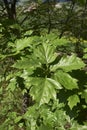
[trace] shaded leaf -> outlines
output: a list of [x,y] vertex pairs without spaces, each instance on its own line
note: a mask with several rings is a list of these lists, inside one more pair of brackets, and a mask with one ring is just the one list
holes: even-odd
[[79,2],[83,5],[86,4],[86,0],[76,0]]

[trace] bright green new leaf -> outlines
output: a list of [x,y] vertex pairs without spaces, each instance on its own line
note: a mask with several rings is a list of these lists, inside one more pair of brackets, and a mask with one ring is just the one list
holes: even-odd
[[47,43],[42,43],[44,44],[39,45],[34,52],[34,54],[39,60],[42,64],[46,64],[51,63],[56,59],[57,55],[55,52],[54,54],[55,48]]
[[80,101],[79,96],[74,94],[75,95],[70,96],[68,99],[68,104],[71,110],[74,106],[78,105],[76,104],[81,102]]
[[39,104],[40,105],[46,103],[48,103],[50,99],[56,99],[56,92],[55,88],[59,89],[63,88],[59,86],[59,82],[58,84],[55,80],[48,78],[35,78],[37,79],[34,78],[32,83],[33,85],[33,86],[30,91],[31,96],[32,94],[33,99],[37,101]]
[[67,72],[70,71],[80,69],[84,67],[85,65],[81,59],[77,57],[75,56],[77,55],[72,54],[74,55],[63,57],[62,57],[58,64],[57,64],[53,66],[51,66],[51,71],[56,71],[58,69],[62,69]]
[[81,97],[85,99],[86,104],[87,102],[87,89],[83,91]]
[[67,73],[66,73],[61,70],[60,69],[57,73],[56,72],[54,76],[55,80],[56,80],[66,88],[66,89],[71,90],[77,88],[78,88],[77,80],[73,78]]

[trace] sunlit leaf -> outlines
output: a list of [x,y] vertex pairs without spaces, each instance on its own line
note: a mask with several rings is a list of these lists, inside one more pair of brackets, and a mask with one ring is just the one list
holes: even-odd
[[39,105],[46,103],[48,103],[50,99],[56,99],[56,92],[55,88],[60,89],[63,87],[60,87],[58,83],[52,79],[48,78],[38,78],[34,80],[33,78],[33,83],[31,83],[35,85],[31,88],[31,89],[30,93],[35,100],[39,103]]
[[80,103],[80,99],[79,99],[78,95],[74,95],[76,94],[73,95],[68,98],[68,104],[71,110],[75,105],[76,107],[77,103]]
[[15,45],[16,43],[16,51],[18,52],[26,47],[30,47],[29,46],[32,41],[32,38],[23,38],[25,39],[16,40]]
[[56,59],[57,55],[54,51],[55,51],[53,47],[52,46],[45,43],[44,43],[40,45],[39,45],[34,52],[34,55],[38,58],[41,63],[46,64],[50,63],[54,61]]
[[67,89],[70,90],[77,88],[78,88],[77,80],[73,78],[67,73],[66,73],[61,70],[59,70],[59,71],[55,73],[54,78]]
[[39,61],[38,63],[38,59],[37,61],[34,57],[31,56],[31,59],[30,57],[28,58],[21,58],[21,60],[19,60],[16,62],[14,62],[16,63],[12,66],[19,69],[31,69],[29,68],[33,69],[32,68],[40,66]]
[[9,86],[8,84],[7,90],[9,90],[13,92],[16,88],[17,84],[16,86],[16,78],[12,78],[10,81]]
[[16,122],[14,123],[18,123],[22,118],[22,116],[17,116],[19,117],[16,117],[14,121]]
[[83,91],[81,97],[85,99],[86,104],[87,102],[87,89]]
[[51,66],[51,71],[56,71],[58,69],[62,69],[67,72],[70,71],[80,69],[84,67],[85,66],[84,62],[79,58],[75,56],[77,55],[72,54],[74,55],[62,57],[58,64],[57,64],[53,66]]

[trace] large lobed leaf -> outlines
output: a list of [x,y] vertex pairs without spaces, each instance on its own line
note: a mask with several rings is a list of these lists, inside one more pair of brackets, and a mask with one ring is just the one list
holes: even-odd
[[36,100],[37,103],[39,103],[39,105],[46,103],[48,103],[50,99],[56,99],[56,92],[55,87],[57,89],[61,89],[62,87],[58,84],[60,83],[58,83],[54,80],[50,78],[33,78],[32,83],[30,83],[34,85],[33,86],[30,91],[30,93],[32,96],[34,100]]
[[47,43],[44,43],[40,45],[35,49],[37,50],[34,50],[34,54],[39,60],[42,64],[46,64],[51,63],[56,59],[57,55],[55,52],[54,54],[55,48]]
[[22,50],[26,47],[30,46],[31,41],[32,43],[32,38],[22,38],[24,39],[17,40],[15,41],[16,49],[14,49],[18,52]]
[[16,51],[18,53],[22,50],[26,48],[27,47],[31,47],[32,48],[39,44],[41,42],[41,38],[37,36],[33,36],[33,37],[26,38],[26,37],[22,39],[19,39],[15,41],[15,47],[14,51]]
[[74,54],[73,55],[64,57],[62,57],[58,64],[57,64],[53,66],[51,66],[51,71],[56,71],[58,69],[62,69],[67,72],[74,70],[80,69],[84,67],[85,66],[84,62],[79,58],[75,56],[77,55]]
[[12,67],[14,67],[20,69],[29,69],[41,66],[38,61],[39,60],[35,59],[35,57],[31,56],[26,58],[25,57],[21,57],[20,61],[19,59],[15,64],[14,63]]
[[70,90],[78,88],[77,80],[71,77],[68,73],[61,71],[63,70],[58,70],[60,71],[56,72],[54,76],[55,80],[56,80],[67,89]]

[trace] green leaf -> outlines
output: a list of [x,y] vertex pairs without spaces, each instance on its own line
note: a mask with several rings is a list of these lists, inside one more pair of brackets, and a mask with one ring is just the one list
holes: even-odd
[[52,46],[47,43],[42,43],[44,44],[39,45],[34,52],[34,54],[39,60],[42,64],[46,64],[51,63],[56,59],[57,55],[58,54],[54,53],[55,50],[53,46]]
[[83,58],[86,59],[87,59],[87,48],[84,49],[84,54]]
[[86,59],[87,59],[87,54],[84,54],[83,58]]
[[33,49],[37,46],[35,45],[39,45],[42,41],[41,42],[41,37],[35,36],[33,36],[28,38],[26,37],[22,39],[19,39],[15,41],[15,47],[14,51],[16,51],[18,53],[22,50],[26,48],[27,47],[29,47]]
[[15,118],[14,122],[17,123],[22,119],[22,116],[19,116]]
[[51,130],[53,129],[49,126],[42,125],[37,129],[40,130]]
[[80,101],[79,96],[74,94],[75,95],[70,96],[68,99],[68,104],[71,110],[74,106],[78,105],[76,104],[81,102]]
[[85,99],[86,104],[87,102],[87,89],[83,91],[81,97]]
[[57,64],[53,66],[52,65],[50,69],[52,70],[50,71],[56,71],[58,69],[62,69],[67,72],[70,71],[80,69],[84,67],[85,65],[83,62],[80,58],[76,57],[76,55],[72,54],[74,55],[68,56],[66,56],[62,57],[58,64]]
[[31,69],[29,68],[33,69],[35,67],[39,67],[40,65],[38,61],[39,60],[37,60],[33,57],[32,56],[27,58],[22,57],[20,61],[19,59],[12,67],[14,67],[20,69]]
[[32,38],[22,38],[24,39],[16,40],[15,45],[16,43],[16,51],[18,52],[22,50],[26,47],[30,47],[29,46],[32,41]]
[[55,73],[54,78],[56,80],[66,88],[66,89],[70,90],[78,88],[77,80],[73,78],[67,73],[66,73],[61,70],[59,70],[59,71]]
[[62,88],[61,84],[57,81],[51,78],[47,78],[50,83],[54,85],[56,89],[62,89]]
[[76,0],[79,2],[83,5],[86,4],[86,0]]
[[12,78],[10,81],[9,86],[8,84],[7,90],[9,90],[13,92],[15,91],[13,90],[15,90],[17,85],[16,84],[16,78]]
[[84,51],[85,54],[87,52],[87,48],[85,48]]
[[22,123],[20,123],[18,124],[19,128],[22,128],[24,124]]
[[30,36],[33,32],[33,30],[29,30],[25,32],[24,35],[25,36]]
[[35,85],[31,88],[30,93],[34,99],[35,100],[39,103],[39,105],[46,103],[48,103],[50,99],[56,99],[56,92],[55,88],[59,89],[63,88],[59,86],[59,82],[58,84],[55,80],[48,78],[33,78],[32,82],[33,80],[32,84]]
[[25,69],[29,67],[30,67],[29,64],[30,63],[28,58],[23,58],[22,56],[21,60],[19,60],[13,65],[11,66],[19,69]]

